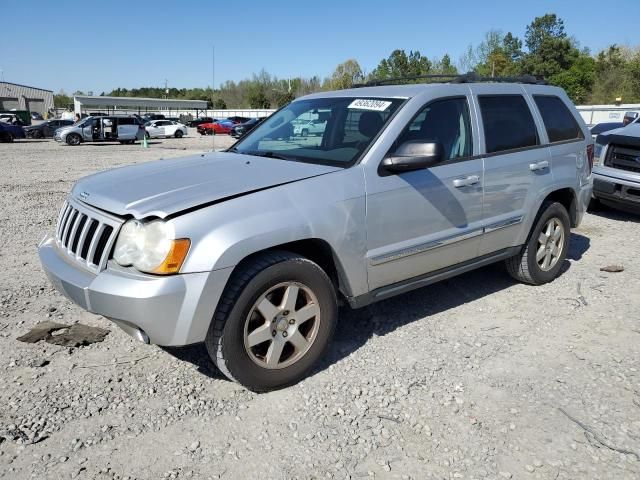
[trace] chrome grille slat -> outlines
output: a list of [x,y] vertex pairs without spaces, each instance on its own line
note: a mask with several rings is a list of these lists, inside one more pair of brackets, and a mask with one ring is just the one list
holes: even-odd
[[[64,254],[87,270],[97,273],[105,269],[118,232],[123,220],[104,212],[95,209],[70,197],[65,203],[61,209],[56,230],[56,239],[58,246]],[[87,255],[82,255],[85,250]]]
[[81,261],[81,253],[83,249],[84,242],[87,235],[87,233],[92,222],[91,218],[87,216],[87,220],[85,221],[84,226],[80,235],[76,250],[75,255],[76,260]]
[[61,239],[62,246],[66,248],[68,241],[69,231],[73,224],[77,215],[78,215],[78,210],[72,209],[67,219]]
[[67,251],[73,254],[74,252],[72,250],[75,237],[78,227],[81,222],[81,220],[84,215],[78,211],[74,218],[73,224],[71,228],[68,236],[66,242]]
[[67,208],[65,212],[61,221],[59,230],[58,239],[61,240],[63,235],[66,224],[73,210],[71,206],[67,204]]
[[56,238],[58,238],[59,240],[60,234],[60,230],[63,218],[67,212],[69,208],[69,204],[65,201],[60,211],[56,225]]
[[88,264],[93,266],[97,268],[99,266],[92,262],[95,255],[99,238],[101,237],[106,225],[102,223],[99,223],[90,245],[88,253],[86,258]]

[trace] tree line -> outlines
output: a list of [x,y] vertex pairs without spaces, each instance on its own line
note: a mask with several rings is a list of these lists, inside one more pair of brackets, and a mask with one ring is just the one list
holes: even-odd
[[[228,80],[217,89],[208,88],[169,88],[167,92],[163,87],[119,88],[107,93],[101,92],[101,96],[167,98],[207,100],[209,108],[278,108],[300,96],[319,91],[349,88],[356,84],[370,81],[435,74],[451,75],[473,72],[483,77],[495,77],[533,75],[545,79],[548,83],[562,87],[576,104],[612,104],[620,97],[624,103],[640,103],[640,48],[613,45],[594,55],[586,48],[581,48],[577,40],[566,33],[563,20],[554,14],[546,14],[533,20],[526,28],[524,38],[497,30],[489,30],[478,45],[469,45],[456,64],[447,53],[441,58],[429,58],[417,51],[394,50],[387,58],[383,58],[373,70],[367,73],[355,59],[349,59],[338,65],[329,77],[323,79],[319,77],[282,79],[263,70],[249,78],[236,82]],[[56,107],[67,107],[73,99],[62,91],[53,97]],[[85,94],[77,90],[74,95]]]

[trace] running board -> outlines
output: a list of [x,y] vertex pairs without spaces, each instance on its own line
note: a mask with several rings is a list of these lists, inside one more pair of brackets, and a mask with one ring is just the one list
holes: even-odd
[[356,297],[348,297],[347,299],[351,308],[360,308],[376,302],[432,284],[467,272],[511,257],[521,252],[522,246],[517,246],[505,249],[464,262],[400,282],[385,286]]

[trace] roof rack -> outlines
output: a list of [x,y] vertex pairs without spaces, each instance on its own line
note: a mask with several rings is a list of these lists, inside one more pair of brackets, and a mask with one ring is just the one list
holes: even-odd
[[378,79],[355,85],[352,87],[357,88],[372,86],[391,85],[406,83],[417,80],[422,80],[433,81],[447,83],[479,83],[483,82],[510,83],[517,83],[546,85],[547,83],[543,78],[532,75],[527,75],[508,77],[483,77],[474,72],[470,72],[465,74],[435,74],[415,76],[388,78],[390,79]]

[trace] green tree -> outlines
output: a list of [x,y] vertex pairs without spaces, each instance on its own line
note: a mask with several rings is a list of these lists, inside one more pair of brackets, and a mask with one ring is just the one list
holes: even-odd
[[428,58],[424,56],[418,51],[410,51],[408,56],[404,50],[394,50],[388,58],[381,60],[377,67],[373,70],[369,76],[370,80],[381,80],[390,78],[419,76],[429,74],[432,66]]
[[365,79],[361,68],[358,62],[354,59],[349,59],[338,65],[326,83],[326,86],[331,90],[345,89],[350,88],[355,84],[362,82]]
[[57,108],[68,108],[73,102],[73,98],[67,95],[64,90],[60,90],[57,94],[54,94],[54,106]]
[[559,39],[564,39],[566,36],[563,20],[556,16],[556,14],[545,14],[544,16],[535,18],[530,25],[527,26],[525,36],[525,43],[530,53],[535,54],[542,47],[545,40],[550,38]]

